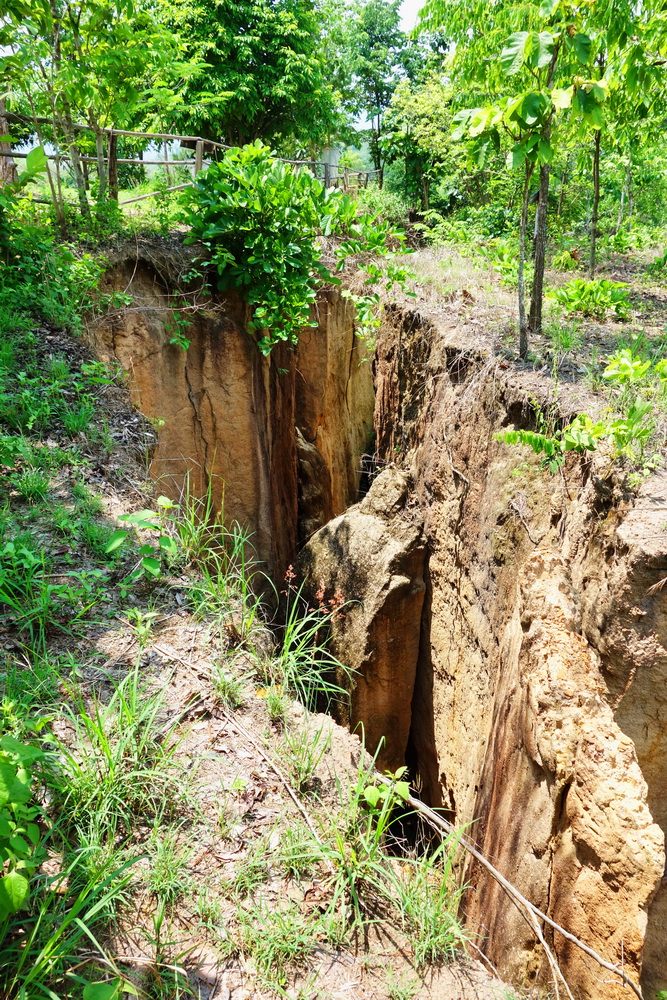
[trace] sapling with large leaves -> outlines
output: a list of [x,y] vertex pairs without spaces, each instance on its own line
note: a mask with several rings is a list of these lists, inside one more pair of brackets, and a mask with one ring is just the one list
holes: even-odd
[[[527,357],[529,332],[535,334],[541,331],[547,226],[547,209],[550,167],[554,156],[557,123],[561,114],[571,109],[585,119],[595,119],[606,96],[605,87],[583,75],[591,57],[592,38],[582,29],[580,7],[562,0],[548,0],[540,9],[541,23],[533,30],[516,31],[511,34],[496,57],[505,78],[517,78],[518,91],[504,96],[494,104],[462,111],[456,115],[454,137],[471,141],[470,154],[479,166],[491,152],[508,143],[507,164],[509,169],[523,169],[523,174],[518,271],[519,328],[519,354],[523,358]],[[535,170],[539,170],[539,192],[534,245],[534,273],[530,312],[526,316],[524,271],[531,181]]]

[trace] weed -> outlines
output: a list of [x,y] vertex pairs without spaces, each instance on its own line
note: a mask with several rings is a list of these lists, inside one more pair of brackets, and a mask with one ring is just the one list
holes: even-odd
[[227,670],[219,659],[215,661],[213,676],[213,684],[216,694],[226,709],[234,710],[243,704],[243,682],[237,677],[228,669]]
[[16,474],[11,477],[11,482],[13,486],[19,494],[32,503],[38,502],[44,500],[48,492],[50,485],[50,477],[40,470],[33,468],[25,468],[21,472]]
[[294,786],[299,792],[304,793],[313,790],[314,777],[317,767],[330,747],[331,738],[325,721],[314,733],[311,726],[306,722],[301,725],[293,727],[286,726],[284,736],[285,757]]
[[163,833],[157,824],[153,829],[149,845],[149,850],[151,855],[150,870],[147,881],[148,887],[155,897],[169,907],[173,905],[182,893],[187,890],[189,883],[187,871],[190,852],[179,846],[179,831],[175,829],[168,829]]
[[102,513],[104,509],[103,505],[100,499],[92,493],[84,481],[76,481],[71,488],[72,495],[77,502],[76,506],[78,511],[85,514],[94,515]]
[[311,832],[302,827],[298,825],[288,827],[283,836],[280,845],[280,864],[287,875],[294,879],[301,879],[312,874],[321,861],[321,856],[319,851],[313,843]]
[[30,906],[25,914],[18,913],[6,928],[4,945],[0,946],[0,980],[4,995],[21,997],[54,996],[71,994],[76,982],[85,982],[80,975],[72,977],[71,969],[82,970],[87,963],[81,961],[81,944],[93,945],[97,954],[106,959],[106,952],[98,937],[108,916],[125,897],[125,891],[131,877],[129,871],[133,860],[99,873],[82,886],[70,887],[70,880],[80,859],[76,855],[73,860],[55,875],[40,874],[35,876]]
[[112,838],[116,830],[130,831],[137,815],[147,818],[166,815],[174,804],[176,767],[174,756],[177,744],[158,722],[162,700],[159,692],[148,692],[136,667],[115,687],[107,704],[95,697],[88,711],[77,691],[72,692],[76,711],[66,706],[65,713],[73,730],[77,753],[61,740],[57,745],[62,758],[62,793],[66,796],[67,814],[71,822],[83,821],[83,817],[95,815]]
[[271,872],[269,842],[267,837],[257,841],[248,851],[245,857],[238,865],[230,883],[230,888],[238,898],[245,899],[251,896],[264,884],[269,880]]
[[465,939],[457,915],[462,890],[455,887],[452,866],[458,836],[449,836],[433,853],[404,863],[403,876],[400,880],[400,909],[412,942],[416,967],[422,970],[446,960],[452,960],[456,951],[460,949]]
[[583,333],[580,325],[575,322],[566,323],[562,321],[551,322],[544,325],[543,332],[553,345],[557,351],[565,353],[578,348],[583,344]]
[[288,984],[290,971],[296,967],[303,966],[317,945],[318,922],[300,912],[296,903],[285,907],[270,906],[262,901],[247,909],[239,908],[240,943],[244,952],[250,955],[263,981],[267,986],[282,989]]
[[90,400],[82,400],[81,402],[65,409],[62,414],[63,424],[67,433],[73,437],[82,432],[88,429],[94,414],[94,406]]
[[397,976],[393,968],[390,967],[387,974],[386,986],[387,988],[388,1000],[412,1000],[418,994],[420,987],[420,982],[409,975],[404,973]]
[[630,304],[626,283],[620,282],[615,282],[605,279],[596,280],[574,279],[561,287],[549,293],[549,297],[565,308],[568,312],[579,312],[586,316],[593,316],[602,320],[608,311],[613,310],[620,319],[628,319]]
[[404,767],[393,776],[390,786],[373,784],[370,771],[361,767],[355,784],[350,787],[345,796],[339,784],[343,810],[340,823],[322,833],[322,859],[331,871],[330,882],[331,899],[328,910],[331,932],[340,935],[350,930],[365,937],[368,924],[393,908],[397,890],[395,871],[387,857],[385,851],[397,805],[406,799],[409,792],[409,785],[401,780]]
[[581,265],[578,249],[565,249],[554,256],[551,262],[551,266],[554,270],[565,271],[570,271],[577,270]]
[[19,741],[8,735],[0,737],[0,856],[3,862],[2,878],[0,878],[0,943],[8,917],[24,907],[29,897],[30,879],[45,856],[40,828],[37,822],[42,811],[32,799],[32,769],[35,763],[43,757],[42,752]]
[[272,684],[266,689],[265,696],[269,717],[272,723],[279,727],[283,727],[285,720],[288,706],[283,689]]
[[297,589],[290,586],[293,575],[290,569],[288,573],[287,605],[284,625],[280,631],[280,641],[269,666],[270,678],[273,684],[279,684],[294,694],[307,709],[329,709],[337,702],[347,702],[354,672],[331,654],[328,649],[328,631],[333,616],[343,614],[342,604],[338,603],[329,609],[323,602],[316,608],[310,608],[303,595],[303,585]]
[[137,608],[127,608],[125,612],[127,621],[138,642],[141,651],[145,648],[153,633],[153,626],[156,618],[159,617],[159,612],[152,610],[147,611]]

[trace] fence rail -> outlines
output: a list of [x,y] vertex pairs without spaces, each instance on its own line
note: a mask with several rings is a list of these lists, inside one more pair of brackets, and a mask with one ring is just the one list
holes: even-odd
[[[84,164],[106,164],[109,178],[116,177],[118,165],[159,166],[168,171],[171,167],[192,168],[194,177],[214,160],[218,150],[226,151],[235,147],[226,144],[196,136],[167,133],[138,132],[107,127],[96,129],[89,125],[71,124],[72,130],[89,132],[96,136],[104,135],[107,140],[107,155],[90,156],[78,154],[78,162]],[[358,170],[314,159],[291,159],[275,157],[280,161],[310,172],[321,179],[327,188],[341,188],[347,191],[367,187],[372,180],[379,180],[381,172],[377,170]],[[165,157],[160,159],[117,157],[117,137],[127,137],[143,139],[165,145]],[[165,143],[174,141],[194,145],[194,159],[168,159]],[[34,118],[6,111],[2,116],[6,121],[24,125],[55,125],[51,119],[38,117]],[[170,191],[179,190],[192,186],[193,180],[121,201],[119,205],[127,205],[152,197],[160,196]],[[73,163],[73,155],[58,152],[53,154],[48,154],[47,159],[58,163]],[[9,157],[13,159],[25,159],[28,153],[0,150],[0,157]],[[204,157],[207,152],[214,155],[212,159]]]

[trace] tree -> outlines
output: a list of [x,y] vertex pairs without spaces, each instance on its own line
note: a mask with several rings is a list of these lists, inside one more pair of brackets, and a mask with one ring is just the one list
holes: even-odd
[[451,126],[452,87],[439,74],[429,77],[424,83],[412,84],[408,79],[400,80],[385,115],[382,147],[389,163],[401,158],[405,165],[405,193],[409,196],[419,195],[423,211],[429,210],[431,181],[444,171],[451,174],[455,172]]
[[[600,107],[606,96],[606,88],[599,82],[579,75],[591,58],[591,39],[573,18],[577,11],[552,1],[549,22],[539,30],[514,32],[507,40],[498,58],[505,77],[517,77],[527,88],[488,107],[459,112],[457,134],[460,139],[466,135],[474,140],[473,154],[483,159],[490,148],[499,148],[502,133],[513,141],[508,154],[508,164],[512,169],[523,165],[524,175],[520,229],[520,248],[518,268],[519,319],[519,353],[522,358],[527,356],[529,331],[534,334],[541,332],[543,293],[547,231],[547,213],[550,167],[554,155],[553,130],[558,114],[574,106],[584,119],[595,124],[601,115]],[[530,311],[527,318],[525,308],[524,265],[530,179],[536,167],[540,177],[534,252],[534,273]],[[561,82],[574,81],[568,87],[556,86],[560,74]]]
[[340,99],[331,83],[321,47],[321,27],[316,6],[311,0],[158,0],[158,15],[163,24],[180,35],[188,57],[200,66],[184,88],[182,108],[171,116],[172,128],[239,146],[259,138],[272,143],[284,138],[297,137],[305,145],[324,142],[341,124]]
[[347,109],[358,118],[363,117],[369,124],[369,144],[375,170],[382,171],[386,154],[382,143],[383,131],[383,119],[397,85],[411,67],[418,48],[400,29],[400,0],[348,0],[347,3],[329,3],[326,7],[326,39],[328,62]]
[[[104,156],[104,127],[129,127],[137,116],[164,102],[166,92],[178,101],[175,77],[188,67],[182,62],[176,41],[158,25],[147,8],[136,8],[133,0],[15,0],[6,7],[0,23],[0,42],[6,53],[0,60],[0,75],[9,90],[11,105],[28,112],[40,141],[45,137],[69,153],[83,216],[90,215],[80,148],[80,125],[88,125],[94,132],[99,180],[98,202],[104,202],[109,181]],[[62,195],[59,163],[56,159],[55,178],[48,171],[54,202],[62,217]]]

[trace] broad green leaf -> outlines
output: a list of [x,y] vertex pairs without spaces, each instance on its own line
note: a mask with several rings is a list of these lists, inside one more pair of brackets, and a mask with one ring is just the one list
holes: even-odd
[[159,561],[151,557],[144,557],[142,560],[142,566],[144,571],[155,578],[159,577],[161,571],[161,567]]
[[167,536],[160,536],[158,544],[160,549],[169,555],[173,556],[178,555],[179,547],[175,539]]
[[513,146],[508,153],[507,160],[508,165],[513,169],[520,167],[524,163],[526,156],[526,146],[522,143],[518,143]]
[[408,782],[398,781],[395,786],[395,790],[398,796],[405,801],[409,798],[410,792],[410,786]]
[[602,103],[607,99],[608,93],[608,81],[601,80],[599,81],[594,81],[593,84],[592,91],[593,95],[598,102],[598,103]]
[[11,765],[6,763],[0,762],[0,807],[4,806],[8,801],[13,801],[13,792],[16,781],[16,769]]
[[28,879],[16,871],[12,871],[0,878],[0,916],[15,913],[27,902],[29,895],[29,884]]
[[526,54],[530,51],[531,39],[531,32],[522,31],[513,33],[508,39],[501,53],[500,59],[502,68],[505,75],[512,75],[519,71],[524,61]]
[[485,129],[488,121],[490,109],[486,108],[478,109],[470,121],[469,128],[469,135],[472,137],[478,137]]
[[47,157],[43,147],[40,145],[33,149],[27,154],[26,161],[26,170],[31,174],[39,173],[45,169],[47,161]]
[[116,1000],[120,996],[123,983],[119,978],[107,981],[101,981],[87,984],[83,991],[83,1000]]
[[155,511],[145,509],[135,513],[126,515],[122,515],[119,519],[124,521],[130,524],[145,528],[155,528],[159,526],[151,522],[159,516]]
[[121,529],[114,531],[109,541],[105,547],[105,553],[109,554],[117,550],[124,542],[130,533],[127,531]]
[[178,507],[178,505],[165,496],[161,494],[156,501],[158,506],[163,509],[173,509]]
[[539,69],[549,65],[553,54],[555,39],[553,35],[547,31],[543,31],[538,34],[536,33],[531,36],[531,51],[526,63],[532,67]]
[[551,92],[551,99],[554,105],[557,110],[565,110],[571,106],[574,93],[574,88],[573,86],[564,89],[554,88]]
[[572,40],[572,45],[578,60],[583,64],[587,64],[590,60],[592,43],[591,39],[588,35],[581,33],[576,33]]
[[372,808],[376,808],[381,798],[381,790],[375,786],[367,786],[364,790],[364,797],[366,801]]
[[549,142],[543,139],[540,139],[538,145],[538,158],[541,164],[550,164],[553,159],[553,150]]
[[14,851],[17,856],[24,857],[30,854],[30,848],[28,843],[21,835],[16,835],[10,839],[9,844],[10,848]]
[[529,128],[542,118],[545,108],[546,103],[545,98],[541,94],[533,92],[526,95],[521,102],[520,109],[517,114]]

